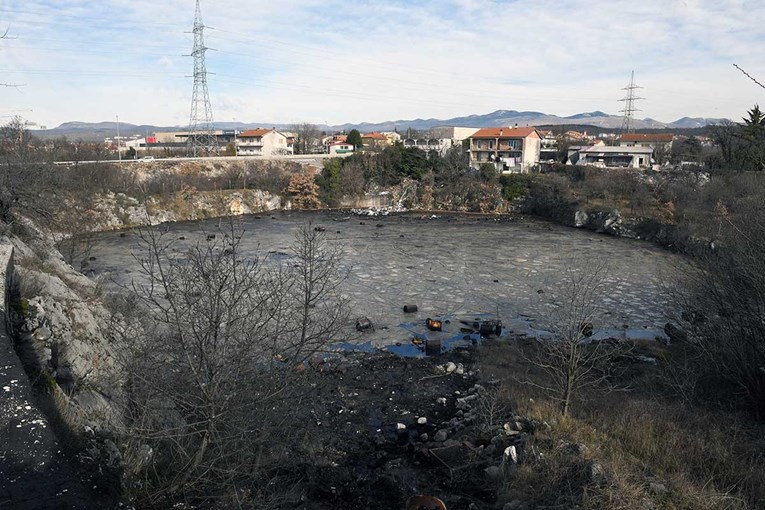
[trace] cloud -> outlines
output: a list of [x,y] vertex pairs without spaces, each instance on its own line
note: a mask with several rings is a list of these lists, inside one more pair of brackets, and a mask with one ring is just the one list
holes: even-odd
[[[447,117],[505,109],[533,110],[565,115],[594,110],[616,113],[632,69],[642,89],[641,114],[667,122],[683,116],[738,117],[762,97],[762,90],[731,66],[735,62],[752,74],[765,79],[765,65],[757,54],[764,40],[759,20],[765,19],[765,2],[736,0],[659,0],[595,2],[582,0],[421,0],[355,1],[320,0],[249,1],[221,3],[202,0],[209,72],[210,94],[216,118],[268,123],[305,121],[334,123],[427,117]],[[0,89],[0,101],[18,109],[34,108],[35,121],[52,125],[69,120],[103,120],[118,115],[127,122],[175,125],[187,122],[192,84],[190,78],[192,37],[193,3],[187,0],[107,0],[97,3],[82,1],[0,0],[0,19],[6,19],[19,39],[0,41],[0,80],[27,83],[23,95]]]

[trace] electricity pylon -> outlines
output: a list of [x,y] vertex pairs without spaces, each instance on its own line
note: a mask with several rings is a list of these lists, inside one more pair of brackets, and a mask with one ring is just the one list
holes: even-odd
[[642,88],[636,85],[634,79],[634,72],[632,70],[630,84],[621,90],[627,91],[627,96],[619,101],[626,103],[625,106],[620,112],[624,113],[621,130],[626,133],[634,133],[634,128],[633,121],[635,112],[641,111],[635,107],[636,101],[644,99],[644,98],[635,96],[635,90]]
[[202,21],[200,5],[199,0],[197,0],[193,31],[194,37],[194,47],[191,55],[194,60],[194,69],[193,78],[194,82],[187,145],[189,155],[195,157],[205,155],[218,155],[218,145],[213,126],[213,115],[208,90],[205,54],[208,49],[204,43],[204,30],[205,26]]

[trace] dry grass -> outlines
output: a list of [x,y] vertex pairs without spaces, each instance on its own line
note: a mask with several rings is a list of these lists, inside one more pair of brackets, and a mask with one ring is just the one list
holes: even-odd
[[[527,445],[525,462],[500,493],[500,500],[523,499],[540,506],[616,509],[652,508],[657,509],[753,509],[765,507],[765,428],[740,416],[677,404],[668,396],[658,393],[658,368],[630,375],[638,385],[633,391],[606,394],[593,391],[578,401],[571,417],[563,418],[547,396],[521,381],[542,377],[522,363],[519,344],[512,342],[488,344],[483,347],[482,373],[485,378],[498,377],[512,398],[511,405],[518,414],[551,424],[550,431],[536,433]],[[606,474],[603,483],[595,483],[588,474],[593,463],[600,464]],[[577,451],[571,445],[586,445],[584,451]]]

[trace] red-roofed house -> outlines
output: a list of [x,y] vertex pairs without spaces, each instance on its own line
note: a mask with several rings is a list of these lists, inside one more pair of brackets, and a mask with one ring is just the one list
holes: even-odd
[[392,143],[388,137],[381,133],[373,132],[375,133],[361,134],[362,145],[365,147],[380,147],[390,145],[392,145]]
[[670,150],[674,139],[674,135],[662,133],[663,134],[651,133],[629,133],[619,136],[619,145],[623,147],[650,147],[655,150],[660,147],[666,150]]
[[500,172],[524,173],[539,162],[541,146],[541,137],[538,131],[533,127],[514,128],[506,127],[480,129],[470,137],[470,166],[476,168],[485,163],[493,163]]
[[236,138],[237,154],[243,156],[272,156],[293,154],[294,140],[282,133],[274,129],[255,129],[241,132]]
[[674,139],[674,135],[665,133],[627,133],[619,136],[619,146],[624,147],[636,147],[651,148],[653,152],[653,158],[656,164],[662,165],[668,162]]

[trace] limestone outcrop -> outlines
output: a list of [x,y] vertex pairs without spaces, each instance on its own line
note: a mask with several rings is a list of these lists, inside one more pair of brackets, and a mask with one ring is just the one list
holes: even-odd
[[11,297],[12,323],[17,347],[28,372],[35,373],[49,388],[58,411],[72,430],[77,431],[85,426],[98,430],[116,431],[121,427],[121,404],[122,386],[117,334],[126,328],[113,314],[105,308],[99,286],[64,262],[63,258],[53,245],[50,239],[30,222],[23,223],[26,241],[14,236],[3,241],[15,247],[15,260],[14,283],[18,293]]

